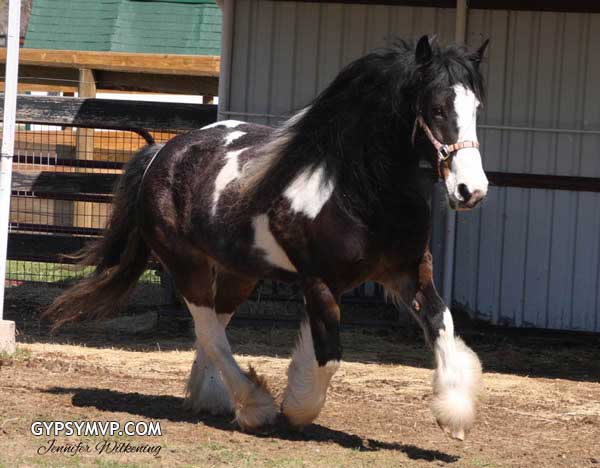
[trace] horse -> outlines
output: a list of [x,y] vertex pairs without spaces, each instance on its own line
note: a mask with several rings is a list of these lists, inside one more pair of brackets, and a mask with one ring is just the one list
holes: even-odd
[[[431,409],[438,424],[450,437],[462,440],[474,423],[482,372],[478,356],[455,334],[451,312],[437,293],[432,277],[432,257],[428,247],[431,228],[430,188],[421,161],[431,164],[444,184],[451,209],[472,209],[486,197],[488,182],[482,166],[476,131],[477,113],[484,99],[484,86],[479,67],[488,41],[477,50],[457,45],[441,46],[425,35],[415,42],[402,41],[372,52],[348,64],[317,97],[278,128],[231,120],[221,121],[175,137],[162,145],[148,145],[127,163],[116,189],[112,212],[104,236],[89,244],[75,256],[81,265],[95,265],[93,273],[60,295],[43,314],[57,327],[70,320],[103,319],[116,312],[154,255],[171,275],[193,318],[196,337],[196,354],[186,388],[185,407],[196,413],[233,414],[242,430],[254,430],[273,424],[280,413],[290,426],[301,429],[316,419],[324,405],[328,386],[341,361],[340,324],[340,295],[366,281],[381,283],[392,301],[406,306],[422,328],[436,359]],[[233,357],[225,330],[236,308],[247,299],[260,278],[298,284],[303,294],[306,311],[287,373],[288,380],[279,409],[264,380],[252,367],[243,372]]]

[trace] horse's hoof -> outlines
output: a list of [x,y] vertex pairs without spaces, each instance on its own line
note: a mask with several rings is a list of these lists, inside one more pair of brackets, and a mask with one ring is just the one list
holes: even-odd
[[246,374],[251,382],[245,394],[236,401],[235,418],[241,429],[248,432],[256,432],[274,424],[278,414],[278,410],[275,401],[268,388],[265,379],[257,375],[253,368],[250,367],[250,371]]
[[438,425],[444,432],[447,436],[455,440],[461,441],[465,441],[466,433],[464,429],[452,429],[446,426],[443,426],[441,422],[437,421]]
[[273,425],[276,419],[278,412],[273,397],[269,394],[255,395],[252,401],[247,400],[245,404],[237,407],[235,414],[235,420],[243,431],[248,432],[260,432]]
[[227,416],[234,414],[234,408],[230,402],[206,402],[205,400],[197,401],[189,397],[184,399],[183,405],[183,409],[195,415]]
[[294,422],[289,416],[285,414],[283,406],[280,409],[281,413],[280,414],[280,419],[281,423],[285,428],[291,432],[298,433],[303,432],[304,428],[311,423],[299,424]]
[[287,422],[288,427],[289,427],[296,431],[301,431],[307,426],[311,424],[318,416],[321,408],[310,412],[303,411],[290,405],[286,405],[286,400],[284,400],[281,409],[282,414]]

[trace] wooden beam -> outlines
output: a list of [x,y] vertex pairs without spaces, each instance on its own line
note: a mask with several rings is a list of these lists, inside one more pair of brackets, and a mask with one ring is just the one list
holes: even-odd
[[[504,10],[537,11],[569,12],[592,13],[600,13],[600,3],[596,0],[573,0],[569,1],[561,0],[469,0],[469,9]],[[373,6],[380,5],[387,5],[421,7],[450,8],[456,8],[456,0],[378,0],[373,2]],[[291,1],[309,3],[367,4],[368,2],[364,0],[273,0],[277,2],[287,2]]]
[[[77,51],[71,50],[30,49],[24,48],[20,50],[19,65],[33,65],[40,66],[78,69],[85,68],[97,70],[122,71],[124,72],[195,76],[218,77],[220,69],[220,56],[212,56],[169,54],[151,54],[116,52]],[[2,48],[0,52],[0,63],[6,63],[6,49]]]
[[[19,64],[19,93],[22,89],[26,91],[42,90],[47,91],[76,91],[78,83],[78,70],[73,69],[33,66],[34,65],[23,65]],[[4,92],[4,73],[5,65],[0,63],[0,89]],[[42,89],[37,88],[42,86]]]
[[[99,228],[104,226],[106,218],[108,214],[107,207],[103,205],[101,212],[98,216],[94,216],[94,210],[98,209],[93,203],[87,202],[74,202],[73,207],[68,208],[73,214],[73,225],[77,227]],[[77,128],[75,157],[79,160],[94,160],[94,134],[95,130],[92,128]],[[93,70],[86,68],[79,69],[78,98],[96,98],[96,85]],[[85,172],[87,168],[77,168],[76,170],[80,172]]]
[[[76,153],[76,159],[93,159],[94,151],[94,129],[84,128],[80,128],[77,130]],[[93,70],[88,69],[80,69],[79,72],[78,95],[79,98],[96,98],[96,87]]]
[[198,76],[171,75],[144,73],[133,73],[114,71],[95,70],[97,90],[113,90],[143,92],[150,92],[170,94],[205,95],[218,95],[218,77]]
[[[533,189],[562,190],[577,192],[591,192],[600,193],[600,178],[592,177],[565,176],[557,175],[533,174],[486,171],[486,175],[489,180],[490,185],[500,187],[511,187]],[[424,174],[436,180],[438,175],[431,169],[423,169]]]
[[[168,94],[207,95],[217,95],[219,79],[215,77],[206,77],[141,73],[134,73],[99,70],[94,70],[97,91],[119,91]],[[72,69],[35,66],[30,64],[19,67],[19,92],[23,93],[27,91],[68,92],[76,91],[78,86],[78,70]],[[4,73],[4,65],[0,65],[0,92],[4,91],[3,77]]]
[[[118,129],[123,130],[138,129],[151,130],[155,129],[166,130],[191,130],[200,128],[216,121],[217,109],[216,105],[128,101],[105,99],[88,99],[57,97],[48,97],[19,95],[17,99],[17,123],[28,123],[103,129]],[[0,95],[0,120],[2,120],[3,96]]]

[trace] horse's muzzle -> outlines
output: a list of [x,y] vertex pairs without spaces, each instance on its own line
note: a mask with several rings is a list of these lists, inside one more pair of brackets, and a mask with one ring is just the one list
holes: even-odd
[[459,188],[460,193],[461,191],[462,200],[457,200],[453,197],[449,197],[449,203],[451,208],[460,211],[464,211],[472,209],[475,207],[486,197],[487,193],[482,190],[475,190],[471,192],[466,191]]

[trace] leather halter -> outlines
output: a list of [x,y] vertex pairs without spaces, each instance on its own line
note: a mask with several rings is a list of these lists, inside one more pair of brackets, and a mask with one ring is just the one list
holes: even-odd
[[476,141],[472,141],[466,140],[449,145],[445,145],[435,138],[431,130],[424,120],[421,114],[418,114],[415,120],[412,135],[412,145],[415,146],[415,139],[417,127],[421,127],[429,140],[436,150],[438,157],[438,175],[441,179],[445,179],[442,172],[442,164],[447,161],[451,154],[461,149],[468,148],[479,148],[479,143]]

